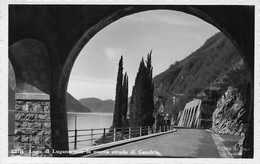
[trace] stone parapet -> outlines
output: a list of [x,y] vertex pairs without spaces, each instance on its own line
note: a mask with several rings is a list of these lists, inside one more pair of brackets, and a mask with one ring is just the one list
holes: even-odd
[[19,152],[20,153],[15,155],[27,156],[33,156],[37,157],[42,156],[51,156],[51,129],[50,106],[50,100],[49,95],[45,94],[33,93],[16,93],[15,98],[16,98],[15,111],[15,132],[14,143],[15,141],[14,148],[15,152]]
[[41,93],[16,93],[15,95],[15,99],[18,100],[49,100],[50,98],[51,97],[47,94]]

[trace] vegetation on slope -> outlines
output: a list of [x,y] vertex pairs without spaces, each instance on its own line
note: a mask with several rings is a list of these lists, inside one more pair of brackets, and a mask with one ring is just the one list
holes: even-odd
[[184,59],[176,62],[170,66],[167,70],[156,76],[153,80],[155,88],[154,96],[164,96],[166,99],[166,112],[177,113],[183,108],[185,103],[181,103],[179,107],[172,112],[172,97],[177,94],[184,94],[183,98],[186,102],[191,100],[197,96],[197,94],[204,90],[220,76],[225,74],[229,69],[233,65],[238,62],[241,58],[237,50],[234,46],[225,35],[220,32],[207,40],[200,48],[190,55]]

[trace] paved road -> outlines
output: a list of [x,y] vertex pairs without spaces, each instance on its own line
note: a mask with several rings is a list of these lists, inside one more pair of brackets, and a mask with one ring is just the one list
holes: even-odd
[[178,131],[160,136],[136,142],[113,148],[98,152],[96,152],[93,156],[103,157],[108,156],[120,156],[124,157],[135,156],[154,157],[155,156],[164,157],[199,158],[218,158],[223,157],[223,151],[221,152],[218,143],[216,146],[216,141],[214,141],[211,132],[203,130],[187,129],[178,129]]

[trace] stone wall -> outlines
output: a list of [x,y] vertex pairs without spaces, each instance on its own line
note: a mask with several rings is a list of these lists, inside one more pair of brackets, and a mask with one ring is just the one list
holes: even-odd
[[16,101],[15,108],[15,130],[14,143],[15,141],[13,152],[17,153],[13,155],[28,156],[33,156],[37,157],[41,156],[52,156],[51,151],[51,130],[50,107],[50,102],[49,95],[45,94],[25,93],[16,93],[15,97]]

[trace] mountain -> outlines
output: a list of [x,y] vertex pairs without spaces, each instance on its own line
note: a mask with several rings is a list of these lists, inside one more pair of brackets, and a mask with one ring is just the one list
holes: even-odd
[[67,104],[67,112],[91,112],[91,110],[87,107],[83,105],[71,95],[67,92],[66,96]]
[[186,102],[190,101],[219,77],[227,72],[229,68],[237,63],[242,59],[239,53],[235,47],[230,41],[223,33],[219,32],[207,40],[199,49],[192,53],[181,61],[177,61],[173,64],[166,70],[153,78],[154,86],[154,97],[163,96],[166,100],[165,110],[168,112],[178,113],[183,108],[185,103],[182,104],[180,108],[176,109],[178,111],[172,111],[172,97],[175,95],[183,95]]
[[[71,95],[67,92],[66,96],[67,106],[67,112],[91,112],[91,110],[85,106],[83,105]],[[8,110],[15,110],[15,93],[13,89],[9,86],[8,88],[9,88],[8,92],[9,97]]]
[[[17,89],[16,86],[16,81],[22,82],[24,80],[18,79],[20,78],[16,79],[13,67],[10,61],[9,59],[9,63],[8,65],[9,69],[8,74],[8,84],[9,82],[8,91],[8,110],[15,110],[15,90]],[[66,94],[67,106],[67,111],[70,112],[91,112],[91,110],[81,104],[81,103],[68,93]],[[29,85],[25,82],[22,83],[27,85]]]
[[89,108],[92,112],[103,113],[113,113],[114,109],[114,101],[109,99],[110,100],[104,100],[104,101],[97,98],[83,98],[85,99],[80,99],[79,102],[83,105]]

